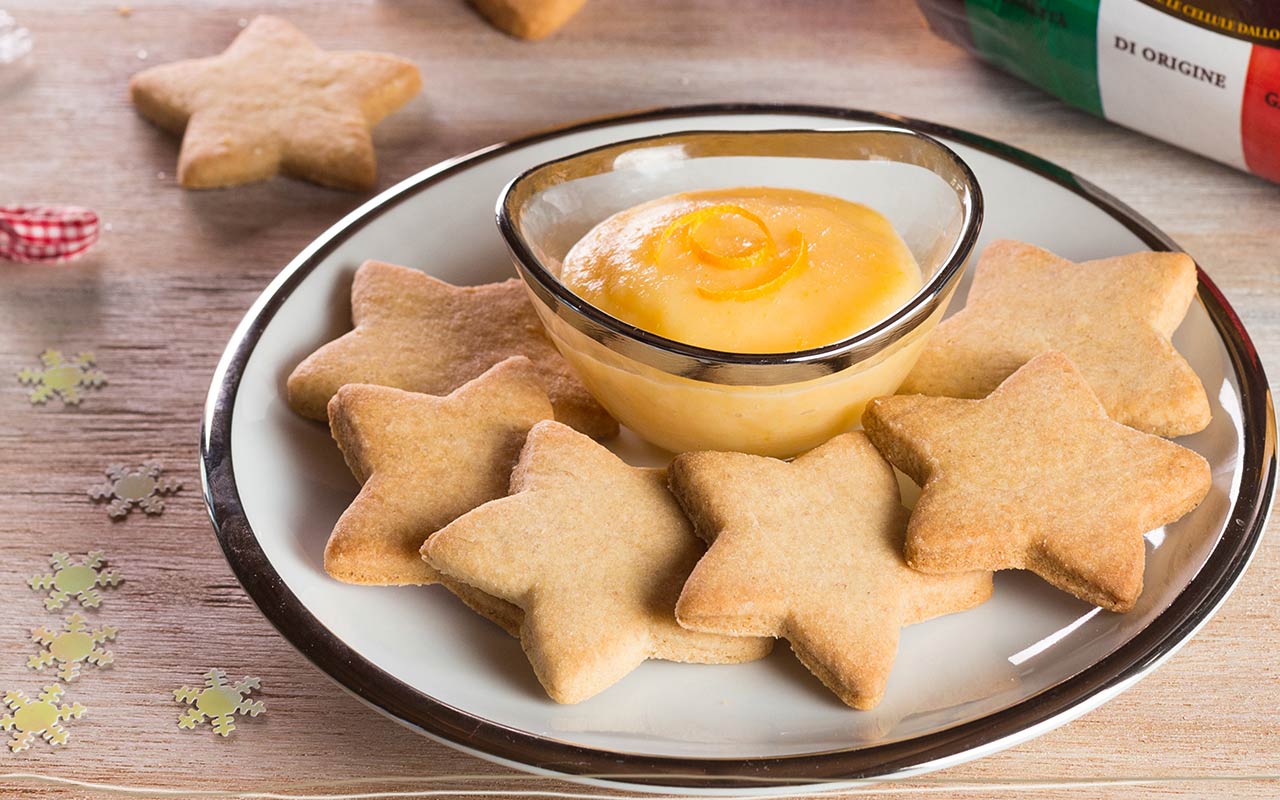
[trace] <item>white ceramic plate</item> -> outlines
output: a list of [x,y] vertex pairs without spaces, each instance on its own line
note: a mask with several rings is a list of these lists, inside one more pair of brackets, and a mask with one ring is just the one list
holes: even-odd
[[[784,645],[762,662],[732,666],[692,666],[650,661],[614,687],[578,706],[557,706],[542,693],[516,641],[468,612],[441,587],[375,588],[338,584],[322,572],[322,552],[329,530],[358,489],[324,427],[292,414],[285,403],[284,379],[303,356],[349,329],[349,286],[354,267],[369,257],[411,266],[457,284],[502,280],[514,273],[492,219],[495,200],[507,180],[540,162],[614,141],[679,130],[832,127],[893,123],[934,135],[956,150],[979,176],[987,207],[981,242],[1015,237],[1079,261],[1145,249],[1174,249],[1173,242],[1131,210],[1068,172],[1018,150],[963,132],[895,117],[826,108],[717,106],[664,111],[584,124],[489,149],[426,170],[394,187],[346,217],[304,250],[265,291],[234,334],[211,386],[202,441],[206,496],[221,544],[237,576],[270,621],[314,663],[357,696],[434,738],[504,763],[631,788],[682,787],[685,792],[808,787],[919,773],[992,752],[1071,720],[1123,690],[1175,651],[1208,619],[1240,577],[1263,530],[1275,479],[1275,436],[1264,375],[1245,330],[1203,273],[1199,296],[1174,340],[1205,382],[1214,417],[1207,431],[1180,440],[1210,460],[1214,483],[1206,502],[1185,518],[1149,535],[1146,588],[1135,610],[1124,616],[1098,611],[1023,573],[1000,573],[993,599],[975,610],[907,628],[884,701],[873,712],[850,711],[800,666]],[[624,436],[617,447],[629,459],[652,459],[642,444]]]

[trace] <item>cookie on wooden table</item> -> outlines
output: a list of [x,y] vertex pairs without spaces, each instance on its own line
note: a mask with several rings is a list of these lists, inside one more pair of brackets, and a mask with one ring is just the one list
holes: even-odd
[[1146,252],[1076,263],[1029,244],[1004,240],[991,243],[979,258],[966,307],[937,326],[899,392],[975,399],[984,397],[1032,357],[1049,350],[1062,351],[1076,364],[1113,419],[1143,431],[1169,437],[1193,433],[1206,427],[1210,418],[1208,399],[1198,376],[1169,340],[1193,300],[1197,286],[1196,264],[1184,253]]
[[923,487],[909,523],[904,555],[913,568],[933,573],[973,570],[1027,569],[1083,600],[1116,612],[1130,611],[1142,591],[1145,556],[1144,533],[1191,512],[1207,494],[1211,484],[1210,466],[1198,453],[1111,420],[1081,373],[1063,353],[1049,352],[1032,359],[983,400],[903,395],[874,399],[862,418],[868,436],[890,461]]
[[160,65],[136,74],[130,82],[130,97],[140,113],[159,126],[183,137],[178,166],[178,182],[188,188],[222,188],[264,179],[281,172],[324,185],[363,191],[376,186],[376,159],[370,129],[417,94],[422,85],[418,69],[407,60],[383,53],[321,50],[293,25],[277,17],[261,16],[254,19],[221,55]]
[[531,40],[544,38],[560,28],[581,9],[586,0],[470,0],[473,6],[488,19],[491,24],[503,31],[518,38]]
[[692,572],[675,607],[678,621],[688,629],[716,633],[787,638],[800,661],[848,706],[869,710],[881,700],[897,651],[900,627],[977,606],[991,596],[991,572],[927,575],[910,569],[901,556],[907,516],[893,469],[860,432],[841,435],[789,463],[772,458],[727,452],[699,452],[677,455],[670,468],[670,487],[710,547]]
[[595,400],[548,339],[520,280],[466,287],[454,286],[413,269],[369,260],[357,270],[352,287],[353,330],[317,350],[296,367],[287,380],[288,401],[295,412],[314,419],[326,419],[329,399],[346,383],[366,383],[437,395],[447,394],[509,356],[523,355],[533,362],[555,409],[557,419],[599,439],[617,434],[617,424]]
[[[379,585],[432,584],[442,577],[421,559],[419,550],[428,536],[468,510],[506,494],[510,475],[529,429],[538,421],[552,418],[552,409],[533,365],[521,356],[501,362],[447,396],[439,397],[374,385],[352,384],[342,387],[328,404],[332,433],[356,479],[363,485],[359,494],[335,524],[324,553],[324,567],[331,576],[349,583]],[[517,608],[465,586],[449,586],[474,609],[511,631],[517,630],[520,616]]]
[[770,640],[694,633],[678,625],[673,611],[684,582],[705,549],[667,488],[665,470],[630,467],[592,439],[549,420],[533,427],[514,471],[508,497],[485,504],[455,520],[425,542],[423,556],[442,573],[516,605],[525,611],[520,640],[548,696],[560,703],[578,703],[608,688],[649,658],[698,663],[737,663],[762,657],[770,649]]

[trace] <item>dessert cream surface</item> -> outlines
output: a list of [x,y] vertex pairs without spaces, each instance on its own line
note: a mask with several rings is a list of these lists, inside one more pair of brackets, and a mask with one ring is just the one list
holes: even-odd
[[[881,321],[909,302],[923,280],[911,252],[888,220],[872,208],[835,197],[787,188],[746,187],[674,194],[618,212],[589,231],[567,254],[560,277],[567,287],[602,311],[649,332],[690,345],[737,353],[783,353],[839,342]],[[573,329],[553,313],[542,317],[590,390],[619,421],[654,444],[672,451],[727,450],[783,457],[796,455],[858,425],[867,400],[894,392],[914,363],[925,338],[943,312],[941,308],[904,337],[866,360],[831,374],[782,385],[729,385],[676,375],[629,358]]]
[[801,350],[837,342],[872,326],[906,303],[922,284],[920,270],[904,242],[884,216],[869,207],[831,196],[787,188],[749,187],[675,194],[618,212],[597,225],[569,250],[560,278],[576,294],[607,313],[644,330],[687,344],[740,353],[771,353]]

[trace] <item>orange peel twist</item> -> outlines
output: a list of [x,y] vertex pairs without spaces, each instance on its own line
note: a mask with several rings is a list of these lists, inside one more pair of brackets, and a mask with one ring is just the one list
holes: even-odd
[[[740,206],[729,204],[716,204],[691,211],[680,216],[670,223],[661,236],[657,254],[660,260],[670,240],[681,234],[690,251],[700,260],[720,269],[739,270],[762,266],[780,258],[776,243],[765,222],[759,216]],[[806,267],[808,262],[807,242],[802,234],[796,231],[795,257],[781,268],[754,284],[726,289],[714,289],[699,285],[696,290],[707,299],[744,301],[755,299],[775,291]],[[714,251],[697,240],[696,233],[706,221],[734,215],[750,222],[763,233],[763,239],[746,250],[735,254],[727,254]]]
[[808,262],[808,249],[805,237],[797,232],[796,255],[791,261],[774,274],[753,285],[720,290],[712,289],[700,285],[696,288],[700,294],[708,299],[744,301],[755,299],[775,291],[804,269]]
[[[722,269],[739,270],[763,265],[777,256],[775,243],[764,221],[759,216],[740,206],[729,204],[718,204],[694,210],[682,215],[669,224],[660,239],[659,258],[667,245],[678,233],[682,233],[691,251],[702,260]],[[728,255],[711,250],[698,241],[696,235],[699,228],[708,220],[722,218],[726,216],[735,216],[748,220],[763,233],[763,241],[744,252],[734,255]]]

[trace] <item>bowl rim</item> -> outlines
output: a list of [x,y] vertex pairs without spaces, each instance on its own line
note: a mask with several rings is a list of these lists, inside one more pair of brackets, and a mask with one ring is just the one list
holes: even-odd
[[[504,186],[495,202],[496,225],[524,283],[540,301],[575,329],[611,349],[627,343],[626,355],[667,373],[712,384],[755,386],[777,386],[817,379],[854,367],[879,354],[912,332],[949,302],[951,294],[978,240],[985,214],[981,186],[969,165],[952,149],[929,134],[903,126],[875,123],[868,125],[840,125],[818,128],[783,128],[748,130],[700,128],[619,140],[546,161],[523,171]],[[748,139],[780,135],[824,134],[885,135],[907,138],[930,149],[958,173],[959,186],[931,167],[907,161],[898,162],[926,169],[956,190],[961,206],[962,222],[940,268],[926,279],[911,298],[877,323],[835,342],[801,350],[764,353],[736,352],[704,347],[667,338],[617,318],[577,295],[542,263],[519,230],[513,203],[522,185],[544,174],[559,171],[567,164],[609,151],[630,152],[708,136]]]

